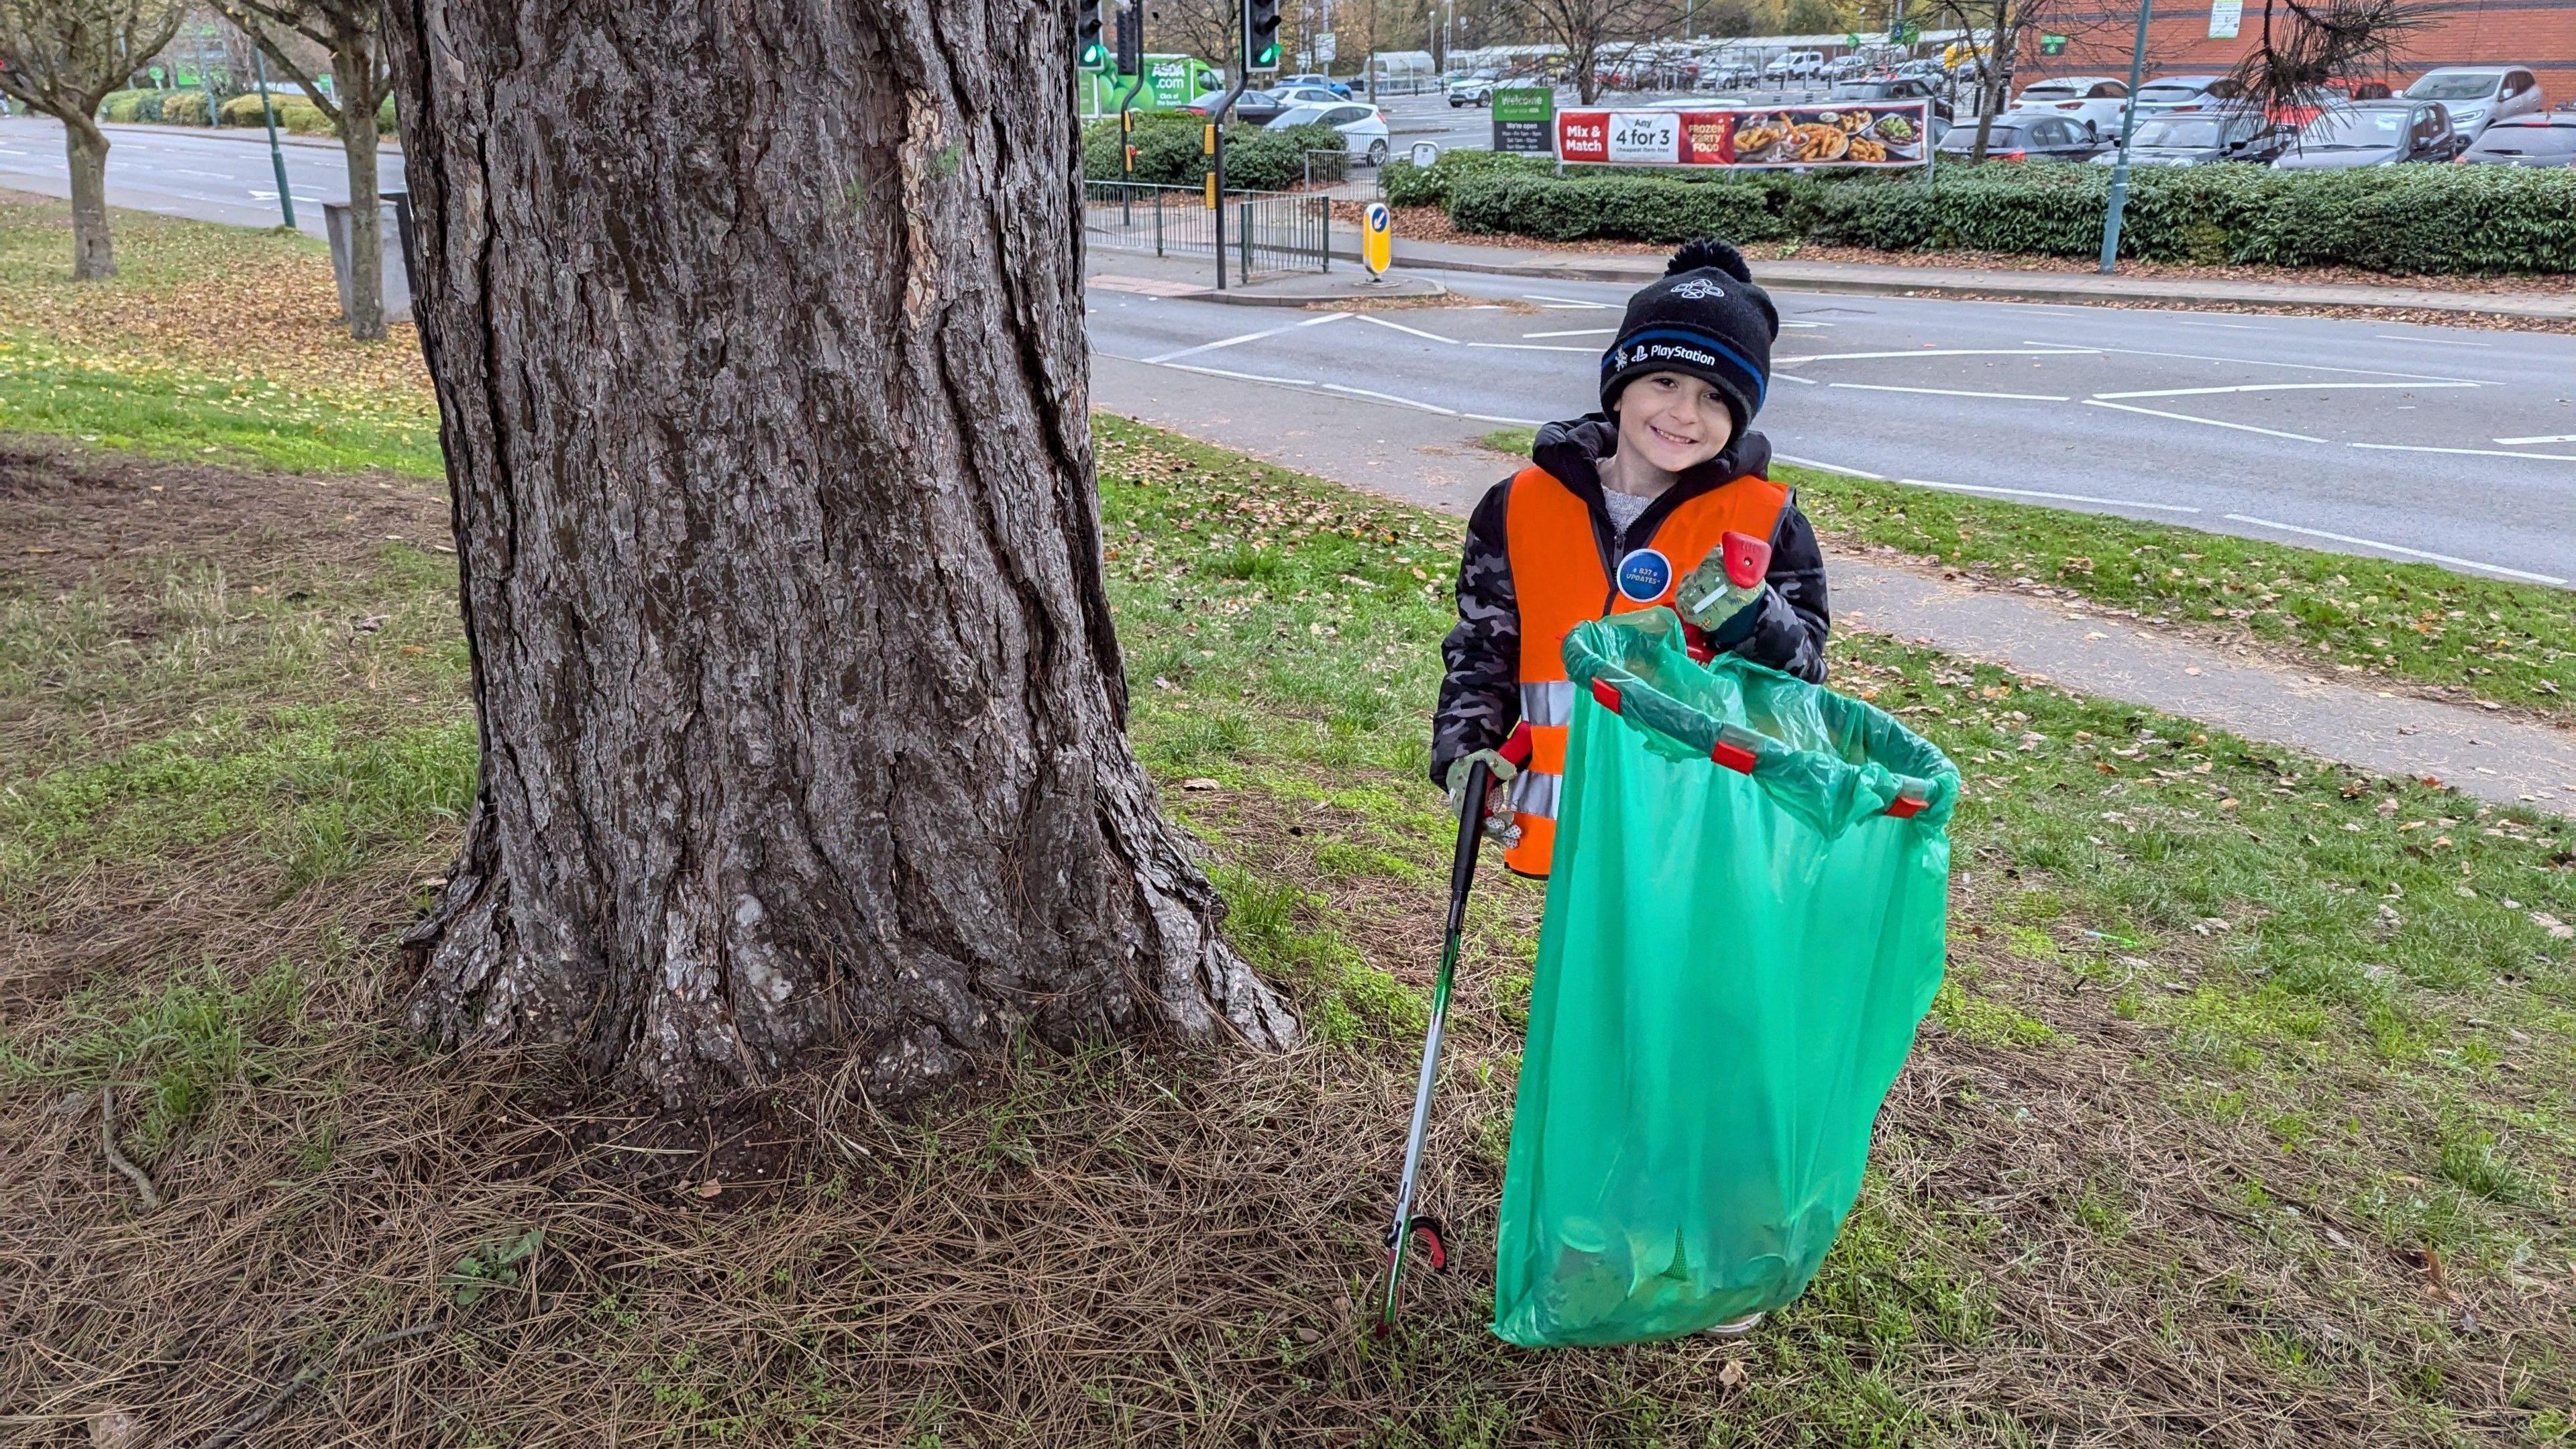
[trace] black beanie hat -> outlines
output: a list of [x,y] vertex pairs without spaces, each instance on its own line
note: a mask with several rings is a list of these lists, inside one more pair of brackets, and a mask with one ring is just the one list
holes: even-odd
[[1673,255],[1664,278],[1638,291],[1630,300],[1616,342],[1602,357],[1601,401],[1604,411],[1615,412],[1620,391],[1635,378],[1658,371],[1675,371],[1698,377],[1716,386],[1729,405],[1735,432],[1741,436],[1763,404],[1770,373],[1770,348],[1779,328],[1777,311],[1765,292],[1753,283],[1749,267],[1735,247],[1710,237],[1685,242]]

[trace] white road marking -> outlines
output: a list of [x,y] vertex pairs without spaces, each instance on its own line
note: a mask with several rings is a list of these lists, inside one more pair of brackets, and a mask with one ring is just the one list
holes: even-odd
[[1522,343],[1472,342],[1465,344],[1473,348],[1501,350],[1520,350],[1598,355],[1599,349],[1580,346]]
[[1450,417],[1538,429],[1546,424],[1541,420],[1461,411],[1389,393],[1329,382],[1251,373],[1212,367],[1144,358],[1127,358],[1101,351],[1097,356],[1195,374],[1298,388],[1323,390]]
[[1806,385],[1819,385],[1818,380],[1803,377],[1793,373],[1782,371],[1775,371],[1772,375],[1772,381],[1786,381]]
[[1774,453],[1774,458],[1779,461],[1794,466],[1877,482],[1888,482],[1892,480],[1883,475],[1783,453]]
[[1489,421],[1511,425],[1539,428],[1546,425],[1542,420],[1526,419],[1477,413],[1459,413],[1460,417],[1472,420]]
[[1774,367],[1835,360],[1889,359],[1915,357],[2093,355],[2109,349],[2081,347],[2059,347],[2042,344],[2027,344],[2020,348],[1986,349],[1958,349],[1924,348],[1912,350],[1855,352],[1838,354],[1821,354],[1772,359]]
[[[2180,353],[2167,351],[2106,346],[2089,350],[2110,354],[2157,357],[2225,363],[2247,366],[2286,367],[2346,374],[2456,383],[2476,381],[2446,376],[2417,374],[2381,369],[2349,368],[2318,364],[2285,362],[2276,360]],[[2034,346],[2045,344],[2027,343]]]
[[2063,402],[2071,400],[2068,396],[1996,392],[1924,387],[1913,387],[1835,382],[1828,386],[1840,389],[1865,390],[1977,398]]
[[1598,328],[1596,329],[1579,329],[1533,332],[1521,334],[1526,339],[1533,339],[1590,336],[1616,336],[1617,328]]
[[2175,413],[2093,398],[2082,399],[2082,404],[2169,419],[2314,443],[2324,443],[2328,440],[2309,435]]
[[1522,294],[1523,299],[1561,307],[1595,310],[1612,310],[1611,305],[1602,303],[1537,294]]
[[1142,360],[1159,365],[1183,357],[1263,339],[1301,328],[1314,326],[1345,319],[1354,314],[1332,312],[1294,323],[1184,348]]
[[1325,390],[1347,395],[1362,397],[1409,408],[1453,417],[1460,416],[1456,410],[1379,391],[1329,382],[1317,384]]
[[2456,448],[2423,445],[2404,445],[2354,442],[2348,445],[2357,448],[2382,451],[2399,451],[2551,461],[2576,461],[2576,456],[2491,449]]
[[2201,510],[2194,507],[2057,492],[1974,485],[1953,484],[1919,479],[1907,478],[1897,480],[1900,484],[1949,491],[2093,503],[2108,506],[2197,515]]
[[2390,383],[2313,382],[2261,384],[2108,392],[2093,394],[2096,399],[2161,398],[2281,391],[2350,390],[2409,390],[2439,388],[2477,387],[2484,384],[2474,382]]
[[1318,385],[1310,380],[1254,374],[1217,368],[1175,363],[1156,363],[1149,359],[1133,359],[1151,365],[1163,366],[1180,371],[1250,381],[1300,387],[1312,387]]
[[2177,325],[2191,327],[2218,328],[2233,330],[2260,330],[2255,324],[2239,324],[2186,320],[2178,320]]
[[1447,345],[1458,345],[1458,340],[1395,322],[1367,313],[1352,314],[1358,320],[1405,333],[1417,337]]
[[2223,516],[2228,520],[2271,529],[2375,549],[2403,556],[2427,560],[2550,585],[2564,585],[2569,582],[2564,578],[2520,570],[2328,531],[2314,529],[2246,515],[2230,513]]
[[1828,328],[1836,325],[1832,323],[1808,321],[1788,321],[1781,324],[1782,330],[1800,330]]
[[2500,446],[2515,446],[2543,444],[2576,443],[2576,434],[2563,434],[2526,437],[2498,438],[2491,440]]
[[2378,338],[2436,345],[2485,349],[2494,346],[2488,343],[2417,337],[2400,334],[2373,334]]

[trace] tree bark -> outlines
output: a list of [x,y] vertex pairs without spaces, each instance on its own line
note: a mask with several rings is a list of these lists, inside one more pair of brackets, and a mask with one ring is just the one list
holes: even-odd
[[351,277],[347,323],[353,339],[382,340],[386,335],[383,283],[383,232],[379,177],[379,140],[376,123],[381,97],[372,47],[353,49],[346,44],[334,47],[331,54],[334,93],[338,100],[350,198],[349,245]]
[[1058,1045],[1137,1032],[1286,1046],[1297,1024],[1216,933],[1223,909],[1126,744],[1126,690],[1103,587],[1087,422],[1069,18],[1043,0],[873,0],[713,11],[590,0],[392,0],[387,21],[415,220],[416,319],[441,405],[484,772],[462,855],[440,902],[404,943],[418,974],[408,1020],[442,1042],[563,1042],[596,1074],[681,1107],[761,1084],[796,1063],[855,1056],[872,1091],[899,1096],[966,1073],[1025,1034]]
[[73,233],[73,280],[108,278],[116,272],[104,187],[104,170],[110,143],[95,123],[83,118],[65,116],[64,121],[70,184]]

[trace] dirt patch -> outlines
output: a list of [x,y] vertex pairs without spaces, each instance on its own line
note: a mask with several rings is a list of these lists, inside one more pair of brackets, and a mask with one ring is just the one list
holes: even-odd
[[0,584],[29,591],[92,588],[114,595],[138,592],[172,559],[215,561],[244,585],[345,564],[389,540],[452,553],[448,507],[443,490],[413,482],[365,476],[313,477],[154,461],[25,434],[0,433],[0,539],[10,540],[0,561]]

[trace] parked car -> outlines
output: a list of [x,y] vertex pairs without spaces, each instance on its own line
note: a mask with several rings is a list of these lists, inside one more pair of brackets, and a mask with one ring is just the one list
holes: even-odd
[[1351,86],[1320,74],[1301,74],[1281,77],[1278,86],[1314,86],[1329,90],[1336,99],[1349,99],[1353,94]]
[[1493,71],[1488,70],[1451,80],[1446,87],[1448,104],[1453,108],[1490,105],[1497,78]]
[[2473,140],[2494,120],[2544,111],[2547,106],[2538,82],[2531,71],[2517,67],[2454,67],[2432,69],[2405,89],[2404,95],[2407,100],[2440,102],[2447,108],[2453,128]]
[[2242,88],[2233,78],[2222,75],[2178,75],[2158,77],[2141,85],[2135,98],[2142,112],[2152,109],[2183,111],[2223,109],[2227,103],[2242,95]]
[[[2189,166],[2231,161],[2268,163],[2289,146],[2298,129],[2277,125],[2248,110],[2222,115],[2139,116],[2132,135],[2130,157],[2133,165]],[[2111,148],[2092,158],[2097,165],[2116,162],[2116,133]]]
[[1925,101],[1930,103],[1931,114],[1945,121],[1952,119],[1952,106],[1934,83],[1917,77],[1890,77],[1843,82],[1835,86],[1830,95],[1831,100],[1860,102],[1877,101]]
[[1775,82],[1793,79],[1809,79],[1821,77],[1825,68],[1825,59],[1820,51],[1805,50],[1788,52],[1773,58],[1763,69],[1763,78]]
[[2539,167],[2576,167],[2576,110],[2530,114],[2492,123],[2457,159],[2461,162]]
[[1267,123],[1267,129],[1285,129],[1302,124],[1323,124],[1332,126],[1343,135],[1348,152],[1355,157],[1363,157],[1368,165],[1383,165],[1389,153],[1388,127],[1381,112],[1373,105],[1349,100],[1328,104],[1307,104],[1290,107]]
[[2128,106],[2128,87],[2117,78],[2097,76],[2071,76],[2042,80],[2026,88],[2015,103],[2014,110],[2053,110],[2088,123],[2098,138],[2114,139]]
[[2271,163],[2278,169],[2342,169],[2415,161],[2450,161],[2467,145],[2454,129],[2442,103],[2431,101],[2390,100],[2359,103],[2322,114],[2302,129],[2292,146]]
[[[1988,132],[1988,160],[2015,161],[2032,160],[2085,161],[2101,148],[2085,123],[2050,111],[2010,112],[1995,118]],[[1962,123],[1947,131],[1935,144],[1935,151],[1941,158],[1963,160],[1972,154],[1977,132],[1975,123]]]

